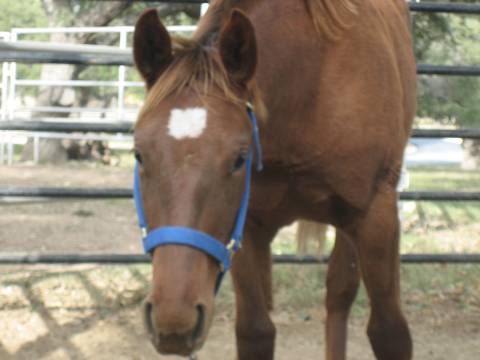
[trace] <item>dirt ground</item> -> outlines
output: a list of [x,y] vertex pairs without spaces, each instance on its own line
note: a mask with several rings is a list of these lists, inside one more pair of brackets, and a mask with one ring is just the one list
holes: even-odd
[[[140,306],[148,290],[149,276],[148,266],[112,266],[82,265],[78,266],[0,266],[0,360],[65,359],[178,359],[158,356],[147,340],[141,321]],[[133,206],[129,200],[10,202],[0,202],[0,252],[93,252],[140,253],[141,247]],[[467,360],[480,359],[480,305],[463,309],[449,299],[433,304],[416,304],[414,294],[407,294],[406,313],[412,329],[416,359],[435,360]],[[323,328],[325,316],[322,305],[323,301],[319,292],[318,307],[290,307],[280,303],[273,315],[278,331],[276,346],[276,360],[300,359],[311,360],[324,358]],[[0,168],[0,186],[64,186],[131,187],[131,172],[122,168],[71,166],[64,168],[16,166]],[[219,298],[214,323],[205,347],[199,354],[199,360],[222,360],[235,358],[233,327],[233,298],[228,281]],[[364,360],[373,358],[365,333],[367,313],[361,311],[353,314],[350,322],[349,359]]]

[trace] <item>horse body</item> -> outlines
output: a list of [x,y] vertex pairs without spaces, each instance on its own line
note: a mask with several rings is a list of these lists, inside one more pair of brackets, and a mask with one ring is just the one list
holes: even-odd
[[[235,96],[246,101],[254,94],[260,94],[268,114],[260,124],[264,171],[254,175],[243,249],[234,258],[232,272],[237,298],[237,346],[239,360],[273,360],[275,330],[267,312],[272,308],[270,243],[279,228],[297,219],[305,219],[333,224],[338,229],[327,277],[326,355],[329,360],[346,359],[347,316],[358,288],[361,271],[372,305],[368,333],[376,358],[383,360],[409,360],[412,353],[410,335],[400,307],[398,242],[399,230],[395,189],[401,169],[404,147],[408,138],[415,109],[415,68],[408,23],[408,11],[404,1],[363,0],[324,0],[230,1],[213,1],[194,36],[191,49],[217,48],[208,62],[225,69],[234,86]],[[184,86],[174,95],[165,93],[161,104],[151,95],[168,82],[168,73],[180,68],[182,61],[168,56],[172,49],[159,43],[169,40],[150,14],[136,28],[135,60],[150,90],[145,112],[141,114],[135,135],[137,147],[171,155],[162,155],[162,166],[148,169],[150,176],[144,175],[144,191],[151,195],[146,200],[147,214],[155,225],[170,224],[200,227],[221,239],[228,237],[229,226],[218,227],[215,222],[231,223],[236,208],[231,206],[216,213],[219,204],[206,199],[205,188],[227,189],[217,193],[219,200],[231,204],[238,203],[240,178],[231,183],[211,176],[222,157],[213,165],[194,153],[201,153],[208,159],[208,149],[214,148],[217,154],[229,154],[234,148],[223,139],[233,137],[238,144],[245,143],[245,122],[238,113],[238,104],[225,105],[218,97],[223,83],[217,81],[204,97]],[[195,303],[202,303],[201,318],[210,323],[213,300],[207,294],[212,289],[215,276],[215,263],[205,262],[195,250],[168,246],[154,252],[154,288],[152,297],[150,331],[168,345],[154,344],[163,352],[189,353],[193,348],[182,349],[182,338],[171,338],[170,333],[178,334],[196,324]],[[202,145],[190,139],[174,146],[170,139],[151,135],[165,132],[165,119],[172,108],[202,106],[217,110],[219,117],[212,120],[217,124]],[[144,50],[144,28],[162,32],[160,39],[150,40],[150,47],[159,49],[147,67],[143,62],[150,52]],[[179,269],[187,285],[182,287],[168,276]],[[162,206],[154,203],[161,189],[169,189],[169,196],[160,197]],[[229,114],[229,129],[222,118],[221,114]],[[237,11],[230,19],[232,9],[241,9],[248,18]],[[172,305],[176,299],[182,299],[182,306]],[[160,171],[172,168],[170,177]],[[256,69],[255,78],[251,80],[252,66]],[[196,75],[189,80],[194,82],[203,76]],[[188,262],[188,270],[181,269]]]
[[[310,16],[300,1],[276,1],[257,6],[250,17],[256,30],[259,52],[257,79],[269,113],[268,120],[261,130],[264,153],[265,171],[257,175],[253,193],[251,209],[270,211],[273,204],[277,204],[281,213],[292,211],[290,218],[305,217],[315,220],[337,224],[337,215],[317,208],[338,198],[357,210],[365,210],[371,201],[377,183],[388,177],[395,183],[401,168],[404,147],[409,135],[411,122],[415,110],[414,71],[415,67],[409,46],[409,34],[404,19],[393,15],[398,10],[390,3],[369,1],[363,2],[350,27],[338,41],[328,41],[314,29]],[[271,187],[271,177],[276,177],[283,186]],[[263,187],[262,178],[267,178]],[[381,17],[376,12],[383,12]]]

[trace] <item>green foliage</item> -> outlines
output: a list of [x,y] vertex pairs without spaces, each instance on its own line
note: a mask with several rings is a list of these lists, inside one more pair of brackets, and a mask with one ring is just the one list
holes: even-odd
[[15,27],[43,27],[47,26],[47,21],[40,0],[0,0],[0,31],[9,31]]
[[[441,65],[480,65],[480,44],[479,40],[480,28],[480,18],[476,15],[430,14],[417,13],[413,15],[413,28],[415,44],[415,53],[418,63],[427,63]],[[473,127],[480,126],[480,101],[480,79],[471,77],[437,76],[419,76],[418,85],[418,115],[435,119],[442,124]],[[471,0],[459,2],[479,3]]]
[[435,119],[442,124],[457,125],[471,127],[480,126],[480,101],[480,79],[468,77],[445,77],[441,78],[435,77],[430,77],[430,80],[419,78],[418,111],[418,115],[422,117],[430,117]]
[[[423,191],[427,190],[436,191],[454,191],[460,189],[463,191],[480,191],[480,174],[478,171],[462,170],[454,168],[442,167],[435,168],[414,167],[409,168],[410,182],[409,191]],[[441,178],[441,182],[437,180]]]
[[[409,210],[404,208],[402,215],[402,252],[477,252],[480,245],[480,239],[478,229],[478,222],[480,218],[480,205],[476,202],[428,202],[424,201],[416,203],[414,207]],[[480,173],[476,171],[461,170],[454,168],[429,168],[419,167],[410,169],[410,184],[409,191],[459,191],[480,191]]]
[[413,29],[415,41],[414,46],[415,57],[419,60],[430,57],[429,50],[438,42],[446,43],[445,42],[451,43],[452,39],[450,35],[450,29],[448,19],[444,16],[436,14],[413,14],[412,18],[413,22]]
[[[44,8],[41,0],[0,0],[0,31],[9,31],[13,27],[45,27],[49,26]],[[57,26],[71,26],[74,22],[79,27],[78,19],[88,13],[94,11],[99,2],[95,1],[68,0],[61,2],[57,2],[53,23]],[[92,66],[88,67],[76,67],[75,78],[83,80],[100,80],[113,81],[118,80],[118,67]],[[165,4],[160,2],[134,2],[132,6],[123,11],[122,15],[111,21],[108,25],[133,25],[139,14],[147,7],[164,7],[159,10],[165,10]],[[182,11],[176,11],[175,7],[169,6],[162,19],[166,25],[180,24],[187,25],[195,24],[196,20]],[[84,88],[74,90],[78,96],[81,92],[84,99],[88,90],[88,96],[99,99],[104,98],[110,98],[116,94],[116,88],[110,87],[99,87],[97,88]],[[31,65],[17,64],[17,79],[40,79],[41,65]],[[119,41],[119,34],[97,34],[86,39],[87,43],[117,46]],[[127,106],[138,106],[144,95],[144,87],[135,87],[126,89],[126,98]],[[48,41],[50,36],[46,34],[34,34],[30,35],[22,35],[20,40]],[[18,94],[22,96],[26,95],[35,96],[38,92],[38,87],[23,87],[18,89]],[[127,69],[127,81],[140,81],[138,75],[134,69]],[[129,47],[132,43],[132,35],[130,32],[127,43]],[[191,6],[188,10],[192,10]]]
[[[37,27],[44,27],[48,26],[46,17],[40,0],[0,0],[0,31],[10,32],[12,28]],[[17,64],[17,78],[22,79],[38,79],[41,69],[41,65],[33,65]],[[31,39],[27,37],[22,37],[21,40]],[[31,93],[31,91],[26,92]]]

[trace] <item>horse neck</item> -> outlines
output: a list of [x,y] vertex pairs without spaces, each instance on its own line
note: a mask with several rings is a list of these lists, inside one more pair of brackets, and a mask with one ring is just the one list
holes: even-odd
[[[256,31],[259,55],[256,76],[256,81],[259,87],[269,115],[268,123],[274,128],[288,126],[284,119],[295,117],[300,121],[307,118],[300,113],[305,109],[313,109],[306,103],[314,101],[315,97],[309,95],[315,93],[317,85],[320,81],[318,68],[323,50],[321,36],[314,27],[311,18],[302,1],[294,0],[278,0],[273,2],[257,5],[249,14]],[[317,66],[312,66],[312,59],[316,62]]]
[[239,9],[249,14],[255,6],[266,0],[215,0],[211,2],[208,10],[200,20],[193,38],[203,43],[207,43],[211,39],[215,39],[222,26],[228,19],[233,9]]
[[[289,114],[284,110],[293,111],[300,115],[298,108],[309,108],[302,105],[308,98],[308,91],[314,92],[315,79],[318,75],[318,71],[307,73],[304,69],[305,65],[310,68],[308,63],[313,58],[321,59],[321,46],[317,46],[312,50],[312,39],[320,39],[320,34],[313,24],[311,16],[307,10],[306,2],[313,1],[333,1],[331,0],[278,0],[274,1],[256,0],[217,0],[212,2],[207,12],[202,18],[194,35],[194,39],[204,44],[214,44],[222,25],[229,18],[232,8],[238,8],[245,12],[252,22],[256,31],[259,55],[256,80],[271,119],[285,119]],[[285,29],[290,29],[290,36],[293,28],[294,35],[287,38]],[[273,126],[274,121],[268,121]]]

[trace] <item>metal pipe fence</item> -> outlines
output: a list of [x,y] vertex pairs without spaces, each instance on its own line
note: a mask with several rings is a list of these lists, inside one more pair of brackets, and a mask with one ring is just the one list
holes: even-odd
[[[51,63],[97,65],[111,65],[120,66],[118,81],[95,83],[103,86],[118,86],[118,98],[124,97],[125,86],[143,86],[138,82],[127,82],[125,76],[125,66],[132,66],[131,50],[127,49],[126,35],[121,35],[120,48],[83,45],[60,45],[30,42],[10,42],[0,41],[0,61],[31,63]],[[149,257],[145,255],[107,254],[0,254],[0,264],[36,264],[40,263],[57,264],[92,263],[116,264],[149,262]],[[82,199],[127,199],[132,197],[132,189],[44,188],[1,187],[0,197]],[[104,123],[52,122],[39,121],[31,122],[13,120],[8,122],[0,122],[0,131],[51,132],[64,133],[75,132],[130,133],[133,123],[129,122]],[[480,201],[480,192],[402,192],[399,196],[400,200],[413,201]],[[402,254],[402,261],[408,263],[480,263],[480,254]],[[411,10],[417,12],[468,14],[480,14],[480,4],[446,4],[421,2],[409,4]],[[426,64],[418,64],[417,69],[418,74],[425,75],[480,76],[480,66],[446,66]],[[414,129],[412,137],[439,137],[480,138],[480,129]],[[328,259],[308,256],[278,255],[274,257],[276,263],[300,264],[325,263]],[[15,86],[46,85],[37,80],[17,80],[15,62],[7,69],[11,79],[9,97],[15,99]],[[87,81],[57,82],[54,86],[89,86],[94,84]],[[206,2],[199,0],[173,0],[166,3],[193,3],[200,4]],[[107,30],[113,32],[121,30],[119,34],[126,34],[134,28],[121,27],[121,29],[112,28]],[[129,109],[119,105],[117,115],[120,120]],[[66,31],[81,32],[81,29],[49,29],[44,32]],[[11,40],[16,41],[21,31],[17,28],[11,35]],[[23,34],[35,33],[34,29],[24,29]],[[195,27],[191,28],[179,31],[192,31]],[[11,110],[8,115],[13,119]],[[4,87],[2,82],[2,97]]]
[[[10,33],[0,34],[0,41],[5,40],[3,49],[0,49],[0,54],[12,54],[12,62],[3,61],[2,87],[1,120],[11,120],[17,117],[27,118],[36,115],[55,113],[65,118],[71,115],[83,119],[96,119],[107,118],[111,121],[127,118],[133,120],[139,107],[126,106],[126,92],[128,88],[137,88],[145,86],[141,81],[127,81],[127,66],[121,63],[131,64],[131,55],[127,48],[129,36],[135,29],[131,26],[113,26],[115,27],[37,28],[14,28]],[[65,63],[70,51],[84,54],[83,59],[77,59],[79,63],[107,63],[109,57],[115,58],[118,64],[117,79],[113,81],[83,80],[59,80],[55,81],[31,79],[17,79],[17,62],[21,63],[16,57],[25,52],[37,54],[39,58],[38,63]],[[107,108],[78,107],[66,106],[30,106],[18,105],[18,98],[23,88],[40,86],[80,88],[91,87],[116,88],[116,103]],[[68,44],[54,44],[43,42],[19,41],[27,36],[31,37],[40,34],[52,34],[55,33],[103,33],[118,34],[118,46],[96,46]],[[9,135],[0,136],[0,164],[6,163],[10,165],[13,161],[14,141],[21,142],[25,141],[25,137],[11,136]],[[183,25],[168,26],[169,32],[192,32],[197,26]],[[45,134],[23,134],[34,139],[34,154],[40,154],[40,137],[45,138]],[[39,158],[34,156],[34,162]],[[58,51],[48,52],[53,49]],[[52,60],[52,56],[58,59]]]
[[[480,14],[480,5],[476,4],[470,4],[456,3],[448,4],[444,3],[428,2],[420,2],[422,3],[411,2],[409,5],[411,11],[420,12],[426,12],[430,13],[435,12],[447,13],[466,14]],[[209,2],[205,0],[164,0],[161,2],[168,3],[178,3],[197,4],[201,4]]]
[[[31,197],[50,198],[73,199],[129,199],[133,197],[132,190],[128,188],[83,188],[37,187],[21,187],[7,186],[5,187],[0,187],[0,197]],[[406,201],[480,201],[480,192],[454,192],[432,191],[405,191],[399,193],[399,199]]]
[[[8,94],[7,89],[8,91],[8,63],[4,62],[2,65],[2,76],[0,88],[1,92],[0,105],[0,120],[5,120],[7,117],[7,104]],[[10,37],[10,33],[6,32],[0,32],[0,41],[9,41]]]
[[[131,53],[131,49],[120,49],[111,46],[85,45],[46,44],[41,42],[23,41],[14,42],[0,41],[0,62],[14,61],[20,63],[31,63],[35,64],[44,63],[84,65],[127,66],[133,66],[133,61]],[[417,73],[421,75],[439,75],[462,76],[480,76],[480,66],[471,66],[418,64],[417,69]],[[82,84],[76,80],[62,83],[63,85]],[[35,80],[24,80],[23,84],[31,82],[35,82]],[[139,86],[139,82],[135,82],[130,85]]]
[[[112,119],[120,120],[126,116],[133,120],[138,108],[125,108],[125,90],[130,87],[143,87],[142,83],[138,81],[126,81],[126,66],[132,66],[131,52],[127,47],[127,35],[133,31],[133,26],[115,26],[113,27],[50,28],[14,28],[10,33],[6,33],[11,42],[0,42],[0,60],[12,62],[4,62],[4,75],[3,80],[10,78],[10,82],[2,86],[2,119],[13,119],[16,114],[24,116],[30,114],[53,113],[74,114],[78,116],[94,118],[105,117]],[[115,107],[110,109],[100,108],[84,108],[53,106],[46,107],[36,106],[17,108],[15,104],[18,88],[27,86],[112,87],[117,87],[117,103]],[[77,80],[47,81],[28,79],[17,79],[17,62],[34,63],[62,63],[94,65],[113,65],[118,66],[118,81]],[[119,35],[118,47],[91,45],[54,44],[18,41],[20,37],[27,35],[59,33],[85,33],[92,32],[115,33]],[[427,75],[480,76],[480,66],[445,66],[426,64],[418,64],[418,74]],[[445,12],[463,14],[473,14],[478,13],[478,5],[472,4],[449,4],[423,3],[410,3],[410,10],[420,12]],[[0,156],[2,164],[6,154],[8,155],[8,163],[12,163],[13,144],[7,143],[7,152],[3,144],[0,144]],[[194,31],[196,26],[168,26],[170,32],[189,32]],[[190,3],[205,4],[207,2],[194,0]],[[171,3],[185,2],[173,0],[166,2]]]
[[[108,122],[76,122],[54,121],[38,121],[10,120],[12,121],[0,122],[0,131],[14,131],[37,132],[45,132],[66,133],[70,132],[115,133],[132,133],[135,122],[128,121]],[[465,128],[463,129],[413,129],[411,137],[416,138],[463,138],[480,139],[480,128]]]
[[[132,62],[130,53],[127,48],[128,36],[135,29],[131,26],[114,26],[112,27],[81,27],[69,28],[65,27],[51,28],[13,28],[0,47],[0,53],[5,55],[0,61],[4,60],[4,66],[10,80],[7,89],[8,97],[3,106],[9,109],[3,119],[12,119],[16,114],[23,113],[31,114],[42,112],[85,113],[92,113],[92,111],[85,108],[77,109],[59,106],[46,108],[34,107],[27,108],[16,105],[15,100],[18,94],[18,87],[46,86],[79,87],[115,87],[117,92],[115,109],[104,110],[98,114],[113,113],[117,119],[123,118],[125,105],[125,92],[128,87],[143,87],[143,83],[136,81],[127,81],[127,65],[130,66]],[[52,81],[28,79],[17,79],[17,63],[23,63],[35,64],[44,63],[65,64],[113,65],[118,66],[117,81],[75,80]],[[118,35],[118,46],[109,46],[66,44],[54,44],[45,42],[25,41],[18,41],[27,36],[32,36],[40,34],[52,34],[54,33],[109,33]],[[185,25],[168,26],[169,32],[192,32],[197,26]],[[116,61],[112,64],[108,61],[110,57]],[[74,56],[72,61],[72,53],[81,55]],[[133,112],[129,108],[126,112]]]
[[[151,256],[142,254],[90,254],[68,253],[56,254],[24,253],[18,254],[0,253],[0,265],[15,265],[26,264],[30,265],[39,264],[57,264],[61,265],[84,264],[147,264],[151,262]],[[441,264],[452,263],[461,264],[480,263],[480,254],[457,254],[451,253],[449,254],[405,254],[400,257],[402,263],[411,264]],[[295,264],[299,265],[312,264],[327,264],[330,258],[326,256],[319,257],[315,256],[280,255],[273,255],[273,261],[277,264]]]
[[480,14],[480,4],[453,3],[445,3],[423,2],[419,3],[411,2],[409,4],[410,10],[415,12],[436,13],[442,13],[465,14],[470,14],[474,15],[476,14]]

